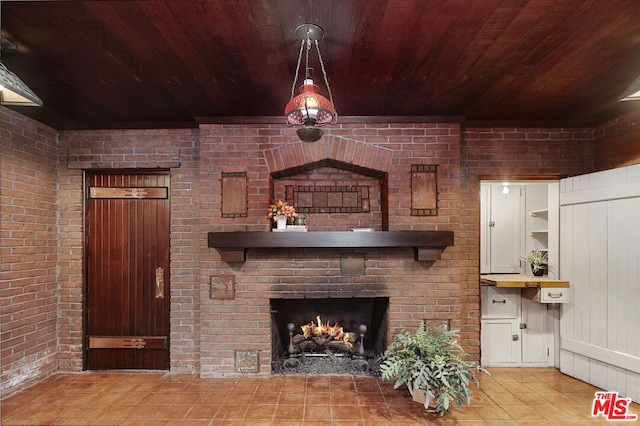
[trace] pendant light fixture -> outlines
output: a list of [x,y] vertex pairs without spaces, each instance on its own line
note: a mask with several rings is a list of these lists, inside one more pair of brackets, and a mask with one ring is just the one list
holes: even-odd
[[[292,87],[290,100],[286,106],[285,113],[288,126],[301,126],[296,132],[301,141],[314,142],[320,139],[323,133],[320,127],[329,124],[335,124],[337,120],[337,113],[333,104],[333,99],[326,72],[319,48],[319,41],[324,38],[324,32],[322,28],[314,24],[304,24],[297,27],[296,36],[301,42],[294,80]],[[322,73],[329,97],[328,99],[319,93],[319,87],[315,85],[310,75],[309,58],[312,44],[315,44],[316,49]],[[305,58],[305,77],[298,95],[294,95],[303,54]]]

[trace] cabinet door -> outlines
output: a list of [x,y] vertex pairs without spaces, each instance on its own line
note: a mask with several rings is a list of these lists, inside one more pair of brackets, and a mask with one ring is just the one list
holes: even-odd
[[522,330],[522,363],[541,363],[549,365],[553,365],[553,337],[552,323],[549,318],[548,305],[536,302],[522,296],[522,322],[525,326]]
[[480,200],[480,274],[486,274],[491,273],[490,252],[491,254],[490,243],[490,231],[491,209],[491,185],[481,185]]
[[491,184],[490,193],[491,209],[490,207],[489,230],[490,251],[489,260],[491,273],[520,273],[520,263],[519,256],[522,251],[524,232],[524,202],[525,186],[515,185],[509,186],[509,194],[503,194],[501,184]]
[[519,323],[515,320],[492,320],[482,321],[481,340],[481,360],[483,365],[488,366],[492,365],[515,364],[520,363],[521,349]]

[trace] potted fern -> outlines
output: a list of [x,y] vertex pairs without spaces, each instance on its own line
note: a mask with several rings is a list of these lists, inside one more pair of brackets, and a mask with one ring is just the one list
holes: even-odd
[[415,392],[426,392],[425,407],[429,412],[437,413],[441,417],[454,403],[459,407],[463,405],[470,405],[471,391],[469,385],[473,381],[480,385],[476,377],[476,372],[485,370],[474,362],[465,359],[467,355],[456,339],[458,335],[456,331],[448,331],[445,326],[435,327],[427,329],[423,321],[415,331],[403,331],[395,335],[392,342],[382,356],[380,369],[383,380],[395,380],[394,389],[405,386],[413,397]]

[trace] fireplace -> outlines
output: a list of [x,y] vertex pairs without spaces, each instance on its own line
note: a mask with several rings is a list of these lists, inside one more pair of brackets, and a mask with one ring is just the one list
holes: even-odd
[[[389,304],[389,297],[354,297],[350,298],[288,299],[270,299],[272,326],[272,368],[279,365],[289,357],[303,360],[295,363],[303,362],[310,357],[331,357],[344,356],[356,358],[365,361],[381,354],[386,348],[386,339],[388,324],[387,316]],[[316,344],[312,343],[313,336],[307,337],[305,341],[303,328],[317,328],[318,324],[326,325],[333,329],[340,329],[340,335],[331,334],[322,336],[315,336],[315,342],[321,339],[322,343]],[[291,349],[295,342],[295,349]]]
[[[432,165],[437,158],[459,158],[459,145],[450,142],[459,136],[459,126],[417,126],[412,131],[425,133],[429,142],[443,140],[427,158],[395,157],[397,140],[390,146],[360,142],[357,135],[347,138],[330,136],[315,144],[268,143],[264,151],[254,153],[265,158],[246,167],[248,189],[240,204],[231,204],[235,199],[221,194],[219,178],[211,179],[210,173],[233,173],[244,170],[236,158],[227,162],[216,154],[228,149],[216,139],[219,128],[207,128],[201,141],[207,170],[202,180],[209,201],[202,202],[216,212],[206,226],[207,242],[213,256],[203,259],[199,266],[206,271],[201,294],[206,297],[200,307],[200,372],[205,377],[244,374],[277,375],[273,368],[275,362],[288,354],[289,336],[288,324],[294,324],[293,334],[301,334],[300,326],[315,321],[318,315],[325,322],[338,323],[348,332],[359,334],[362,323],[367,327],[364,337],[364,354],[374,356],[383,353],[392,336],[400,330],[414,328],[423,320],[447,320],[460,329],[460,318],[475,318],[475,312],[462,312],[473,305],[474,283],[469,281],[474,259],[468,258],[465,247],[473,242],[474,232],[461,232],[461,247],[454,247],[454,230],[461,230],[468,212],[456,195],[460,180],[459,168],[455,162],[439,165],[437,172],[438,216],[417,215],[411,185],[412,171]],[[270,232],[266,209],[271,201],[289,198],[306,218],[307,232]],[[377,138],[396,133],[394,125],[363,129]],[[234,206],[241,208],[236,216],[219,218],[216,209]],[[416,149],[422,152],[431,144],[423,139]],[[477,334],[468,326],[463,342]],[[397,132],[400,141],[408,136],[404,129]],[[243,145],[249,153],[259,145]],[[358,230],[373,228],[374,232],[352,232]]]

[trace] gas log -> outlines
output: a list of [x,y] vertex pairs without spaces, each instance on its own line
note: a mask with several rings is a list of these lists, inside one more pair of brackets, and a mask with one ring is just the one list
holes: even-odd
[[306,337],[302,334],[297,334],[292,337],[292,342],[295,352],[314,352],[321,353],[328,349],[334,351],[338,351],[349,354],[357,354],[358,350],[356,345],[357,337],[355,333],[350,333],[345,333],[342,338],[338,340],[332,335],[327,335]]
[[343,328],[337,325],[323,324],[317,315],[317,323],[312,322],[301,327],[303,334],[292,334],[296,328],[294,323],[289,323],[287,327],[289,334],[288,358],[283,362],[283,367],[293,369],[299,367],[304,360],[306,355],[327,356],[333,360],[337,360],[335,352],[350,356],[360,370],[365,371],[369,368],[369,364],[364,358],[364,338],[367,328],[363,323],[359,327],[359,343],[357,334],[350,332],[344,332]]
[[287,327],[289,332],[289,345],[288,350],[290,358],[298,354],[321,353],[334,350],[350,355],[362,357],[364,354],[364,336],[367,329],[366,325],[362,324],[359,327],[360,338],[358,343],[358,334],[351,332],[345,332],[342,327],[336,324],[332,326],[328,323],[322,323],[320,316],[316,316],[316,321],[300,327],[303,332],[302,334],[292,334],[296,328],[293,323],[289,323]]

